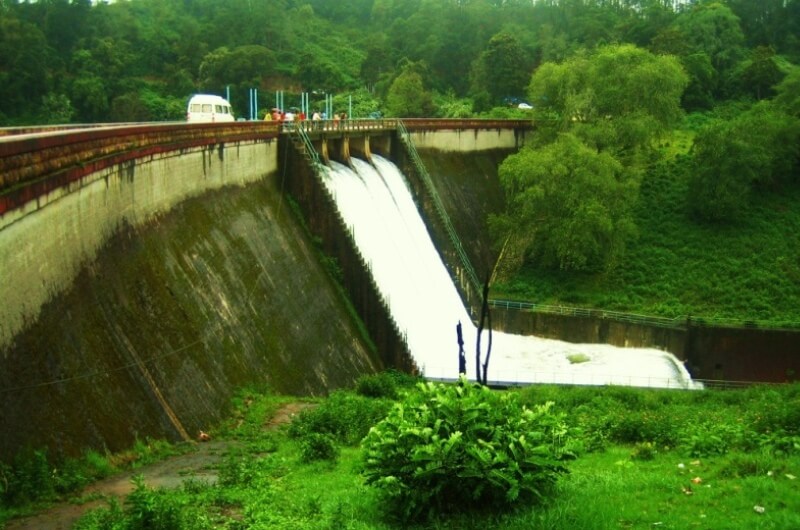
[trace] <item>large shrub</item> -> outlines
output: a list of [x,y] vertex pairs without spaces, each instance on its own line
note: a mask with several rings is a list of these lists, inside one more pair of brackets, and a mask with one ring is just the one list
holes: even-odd
[[425,517],[434,514],[509,505],[518,501],[536,500],[549,494],[558,476],[567,471],[562,462],[567,431],[563,417],[553,412],[550,403],[529,408],[519,405],[516,393],[498,393],[463,380],[457,385],[419,383],[417,392],[410,393],[403,402],[397,403],[386,418],[370,430],[363,443],[366,454],[364,473],[368,484],[380,488],[393,512],[406,520]]
[[297,439],[305,438],[309,433],[328,434],[337,442],[349,445],[355,445],[367,434],[370,428],[384,418],[390,407],[390,401],[383,399],[375,399],[342,391],[338,391],[333,393],[323,402],[319,406],[302,411],[292,422],[289,427],[288,433],[290,437]]

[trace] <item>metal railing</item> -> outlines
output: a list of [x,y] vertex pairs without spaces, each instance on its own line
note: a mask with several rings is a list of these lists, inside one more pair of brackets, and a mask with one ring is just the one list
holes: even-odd
[[793,330],[800,329],[800,323],[790,322],[777,322],[682,315],[671,318],[630,313],[600,309],[591,309],[557,305],[540,304],[522,301],[490,299],[489,304],[493,307],[576,317],[587,317],[614,320],[614,321],[668,328],[708,327],[751,328],[780,329]]
[[397,120],[397,128],[398,134],[406,147],[419,175],[423,182],[433,202],[435,208],[450,238],[452,244],[460,259],[462,266],[467,273],[468,279],[476,293],[481,293],[481,283],[467,255],[452,223],[437,192],[430,176],[422,161],[406,128],[401,120]]
[[[499,388],[522,387],[541,384],[546,384],[572,386],[619,386],[643,388],[684,390],[700,390],[705,388],[704,384],[695,380],[688,380],[675,377],[639,376],[624,374],[599,374],[576,372],[553,372],[544,371],[540,372],[499,372],[490,377],[487,382],[489,386]],[[425,380],[450,383],[458,379],[447,377],[425,376]]]
[[[314,172],[319,176],[318,173],[320,170],[319,165],[321,165],[321,161],[319,155],[313,145],[304,127],[294,127],[293,130],[298,141],[299,147],[301,147],[305,155],[313,167]],[[321,181],[319,184],[322,185]]]
[[687,317],[670,318],[650,316],[598,309],[590,309],[556,305],[539,304],[519,301],[489,299],[490,306],[507,309],[525,310],[533,312],[578,317],[586,317],[608,319],[616,321],[651,325],[660,327],[675,328],[685,326],[687,322]]

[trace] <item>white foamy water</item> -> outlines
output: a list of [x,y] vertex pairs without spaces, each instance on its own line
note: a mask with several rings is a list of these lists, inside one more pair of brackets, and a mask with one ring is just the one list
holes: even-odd
[[[447,269],[441,259],[417,210],[405,179],[396,166],[386,159],[373,155],[375,167],[364,161],[351,159],[356,170],[332,161],[323,178],[369,267],[398,327],[405,335],[411,354],[424,375],[431,378],[454,379],[458,377],[458,350],[456,325],[462,323],[468,378],[476,378],[475,358],[477,330],[467,312]],[[555,340],[493,332],[488,377],[490,383],[524,383],[543,382],[598,385],[609,384],[680,388],[693,388],[693,383],[682,363],[669,353],[654,349],[624,348],[598,344],[576,344]],[[488,342],[488,332],[484,331],[481,339],[483,360]],[[581,354],[589,360],[573,364],[569,357]]]

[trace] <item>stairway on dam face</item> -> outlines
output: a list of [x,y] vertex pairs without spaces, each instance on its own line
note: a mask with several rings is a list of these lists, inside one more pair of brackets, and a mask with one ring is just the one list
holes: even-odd
[[338,291],[319,262],[314,247],[275,184],[274,177],[245,187],[230,187],[189,200],[140,227],[123,228],[79,274],[68,292],[54,297],[25,332],[19,335],[1,360],[0,460],[7,461],[16,449],[26,445],[51,448],[51,454],[76,454],[86,447],[114,450],[128,448],[137,437],[181,439],[213,424],[223,416],[233,392],[245,385],[256,385],[287,394],[318,395],[351,383],[360,375],[383,367],[361,336]]

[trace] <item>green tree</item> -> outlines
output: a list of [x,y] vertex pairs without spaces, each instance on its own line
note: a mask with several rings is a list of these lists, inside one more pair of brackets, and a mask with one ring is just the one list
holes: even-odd
[[431,116],[433,111],[432,93],[425,89],[422,76],[420,72],[421,65],[414,63],[407,63],[400,74],[391,84],[386,99],[386,111],[389,116],[402,117],[422,117]]
[[0,124],[7,122],[1,116],[17,116],[33,110],[33,105],[40,100],[48,91],[48,66],[46,61],[48,50],[43,33],[36,27],[0,12]]
[[473,67],[472,75],[474,92],[484,91],[489,95],[492,104],[497,104],[509,97],[518,98],[524,95],[525,86],[529,79],[533,67],[533,63],[515,36],[502,32],[493,36]]
[[713,94],[716,84],[716,73],[707,54],[700,52],[685,55],[681,58],[681,62],[689,77],[689,83],[682,97],[682,107],[688,111],[710,109],[714,104],[714,98]]
[[700,131],[694,141],[687,202],[691,212],[699,219],[714,222],[730,222],[740,218],[745,214],[753,194],[759,190],[778,190],[796,180],[800,150],[800,121],[766,104],[761,104],[729,121],[716,120]]
[[729,73],[744,56],[744,38],[739,19],[730,8],[720,2],[706,2],[697,4],[684,12],[676,19],[675,26],[685,38],[692,53],[701,52],[707,54],[716,73],[714,96],[719,97],[729,89],[727,83],[730,77]]
[[784,76],[775,62],[775,51],[771,47],[763,46],[758,46],[751,52],[751,56],[749,60],[743,63],[743,67],[739,77],[741,85],[741,91],[759,100],[773,96],[773,87],[779,83]]
[[41,110],[42,115],[40,122],[48,124],[67,124],[71,122],[75,113],[75,109],[67,96],[63,94],[56,94],[50,93],[43,97],[42,101]]
[[783,80],[776,88],[775,104],[781,108],[787,113],[796,117],[800,117],[800,67],[795,67]]
[[263,46],[255,45],[247,45],[231,49],[224,47],[215,50],[205,56],[200,66],[200,74],[199,85],[202,90],[214,93],[224,93],[225,88],[230,85],[234,94],[231,99],[242,101],[247,101],[247,91],[251,88],[260,87],[264,78],[275,68],[275,60],[273,52]]
[[572,131],[587,142],[600,148],[622,152],[648,146],[649,142],[674,126],[681,117],[680,98],[689,80],[677,59],[671,56],[658,56],[632,45],[613,45],[601,48],[591,54],[578,54],[560,64],[545,63],[533,75],[528,91],[541,125],[550,124],[560,131]]
[[536,264],[543,267],[582,271],[595,271],[613,268],[623,256],[626,244],[637,234],[630,212],[638,197],[639,178],[611,155],[588,147],[572,134],[561,134],[555,142],[541,149],[525,148],[518,153],[510,156],[502,164],[499,171],[501,183],[508,197],[508,208],[504,219],[495,219],[493,224],[503,224],[507,230],[506,235],[528,241],[528,254]]
[[306,89],[328,92],[336,90],[345,86],[345,75],[337,62],[329,58],[318,53],[312,53],[308,52],[301,55],[300,64],[297,71],[298,79]]

